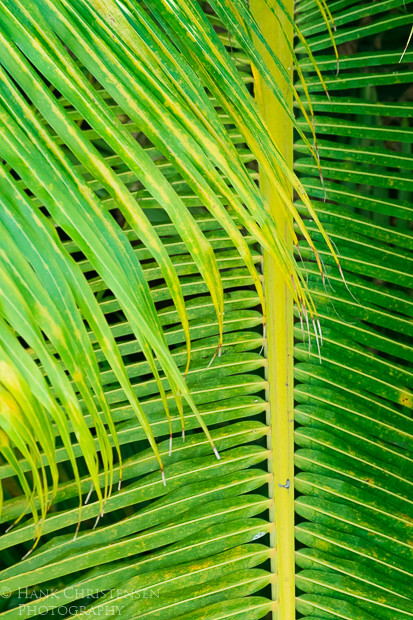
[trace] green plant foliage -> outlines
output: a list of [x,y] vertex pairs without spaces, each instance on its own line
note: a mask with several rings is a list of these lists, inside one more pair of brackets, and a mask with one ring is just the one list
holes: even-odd
[[[291,286],[304,304],[306,286],[296,269],[295,260],[269,216],[257,183],[256,155],[272,154],[272,173],[290,211],[295,211],[284,189],[284,177],[293,178],[265,131],[253,99],[251,66],[240,47],[225,47],[209,23],[214,18],[187,4],[199,16],[199,44],[188,49],[176,22],[176,34],[161,28],[167,3],[153,3],[151,13],[139,3],[40,1],[29,3],[11,0],[0,5],[0,35],[3,54],[0,62],[1,182],[1,396],[2,460],[0,471],[4,496],[2,515],[0,616],[70,615],[92,605],[94,615],[110,615],[115,606],[126,616],[178,617],[205,610],[205,617],[247,614],[258,618],[274,605],[264,597],[244,598],[267,587],[273,578],[267,567],[270,548],[257,542],[268,535],[268,493],[265,359],[262,350],[265,323],[261,277],[262,245],[271,250]],[[223,72],[217,82],[230,88],[221,103],[212,93],[212,68]],[[207,77],[200,71],[200,60],[209,44],[218,52]],[[260,129],[263,141],[247,149],[251,121]],[[244,112],[232,117],[233,107],[224,103],[231,96]],[[296,176],[294,180],[301,197],[308,202]],[[165,463],[166,486],[158,471]],[[218,461],[210,443],[220,452]]]
[[[406,46],[413,21],[408,0],[299,2],[295,19],[297,82],[294,88],[295,171],[289,170],[269,136],[255,106],[252,62],[285,107],[283,95],[252,43],[260,32],[242,0],[210,2],[155,0],[3,0],[0,6],[0,230],[0,487],[4,493],[0,545],[0,619],[63,616],[178,619],[263,618],[277,610],[271,595],[270,505],[269,434],[265,340],[266,312],[262,289],[263,248],[272,252],[296,301],[297,610],[300,617],[401,620],[413,616],[411,539],[412,339],[411,129],[409,125],[412,52]],[[293,221],[298,248],[294,257],[270,217],[257,184],[260,168],[269,175]],[[318,351],[318,323],[311,321],[314,301],[322,328],[322,345]],[[288,181],[295,187],[295,205],[288,198]],[[269,2],[276,12],[286,12],[282,2]]]
[[318,149],[321,157],[325,188],[321,187],[316,170],[305,155],[303,145],[297,141],[295,168],[313,200],[323,225],[338,248],[348,288],[338,279],[327,253],[323,257],[328,280],[325,288],[308,257],[308,250],[301,243],[301,252],[323,328],[322,364],[313,348],[310,352],[301,331],[297,328],[296,361],[296,464],[301,470],[297,477],[296,523],[298,609],[305,617],[404,620],[413,616],[412,498],[413,380],[412,279],[412,151],[413,135],[408,119],[411,115],[412,52],[407,50],[402,63],[398,64],[412,24],[411,3],[397,2],[371,3],[329,2],[336,27],[335,38],[340,55],[339,72],[319,15],[305,2],[300,3],[297,21],[310,44],[329,91],[330,101],[321,93],[308,60],[301,61],[317,119]]
[[[216,354],[222,353],[224,324],[224,291],[218,254],[197,220],[196,207],[218,221],[254,282],[261,305],[264,301],[261,281],[245,234],[249,234],[272,253],[297,301],[312,314],[314,308],[292,254],[267,212],[265,201],[245,163],[256,157],[266,162],[283,202],[316,253],[299,214],[292,204],[285,188],[286,179],[292,181],[307,207],[311,203],[271,140],[235,64],[200,6],[188,2],[173,13],[167,2],[151,3],[150,12],[144,4],[117,5],[113,0],[86,2],[8,0],[0,6],[1,94],[2,150],[5,166],[2,172],[4,251],[1,267],[3,297],[1,313],[4,334],[2,428],[6,436],[3,456],[15,467],[36,519],[43,520],[49,503],[47,476],[36,472],[43,453],[52,474],[52,499],[59,477],[55,466],[52,423],[57,426],[79,485],[79,475],[66,424],[70,421],[102,505],[112,489],[113,449],[106,434],[109,430],[120,461],[118,440],[94,347],[98,346],[140,422],[163,470],[163,466],[151,427],[133,389],[113,333],[113,327],[94,297],[110,289],[156,382],[167,418],[169,393],[173,395],[182,416],[182,401],[188,403],[215,450],[211,437],[184,380],[191,361],[191,339],[188,313],[179,270],[155,225],[169,223],[181,241],[211,297],[218,324]],[[188,356],[182,372],[170,352],[143,264],[150,256],[157,264],[156,276],[164,281],[184,332]],[[9,446],[10,440],[32,464],[34,493],[41,499],[39,516],[29,488]],[[196,40],[190,43],[185,28],[188,23],[196,24]],[[11,417],[30,430],[27,437],[10,424]],[[102,494],[98,480],[100,464],[107,475]],[[84,412],[92,417],[94,433],[87,429]],[[138,255],[137,242],[148,251],[144,258]],[[245,81],[251,80],[250,71],[244,71]],[[219,101],[206,95],[206,87]],[[34,353],[24,352],[25,343]]]

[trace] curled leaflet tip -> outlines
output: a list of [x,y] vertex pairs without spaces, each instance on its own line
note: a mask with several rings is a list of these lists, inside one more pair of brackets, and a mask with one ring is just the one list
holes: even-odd
[[217,357],[221,357],[222,344],[220,343],[219,343],[207,367],[208,369],[211,366],[217,355],[219,356]]
[[323,270],[321,270],[321,274],[322,282],[324,290],[326,290],[326,283],[325,274]]
[[[323,270],[325,275],[326,282],[332,291],[335,292],[335,290],[332,284],[329,276],[326,269],[325,268],[324,262],[321,256],[320,258],[323,266]],[[327,288],[325,286],[325,292],[327,292]]]
[[88,504],[89,501],[93,490],[93,484],[92,484],[89,491],[87,495],[84,503],[85,505]]
[[215,446],[213,444],[213,450],[215,455],[218,460],[222,459],[221,458]]
[[[400,58],[399,63],[401,63],[407,51],[411,40],[413,35],[413,27],[412,27],[404,50]],[[404,8],[406,11],[406,5],[405,0],[403,0]]]
[[22,561],[29,557],[33,551],[35,547],[35,546],[34,544],[30,550],[29,548],[29,552],[28,550],[25,555],[22,557]]
[[73,542],[77,539],[80,528],[81,523],[80,518],[79,518],[74,535],[72,541]]
[[319,319],[316,320],[319,332],[320,340],[321,347],[323,344],[323,339],[321,326],[320,321]]
[[306,270],[305,272],[305,264],[301,253],[299,244],[297,242],[296,246],[296,250],[298,254],[301,265],[304,272],[304,278],[307,285],[308,285],[308,274]]
[[359,300],[358,300],[352,292],[347,284],[343,271],[340,264],[338,262],[338,267],[341,278],[347,291],[357,304],[363,307]]
[[185,442],[185,430],[186,429],[182,428],[182,441]]
[[298,309],[299,314],[299,318],[301,330],[303,336],[303,340],[305,343],[306,337],[306,333],[304,332],[304,328],[302,314],[301,308]]
[[307,331],[308,337],[308,353],[311,353],[311,335],[309,321],[308,314],[307,310],[303,307],[303,312],[306,322]]
[[321,354],[319,337],[316,325],[314,319],[312,321],[316,342],[320,364],[322,364]]
[[161,473],[163,485],[166,487],[166,481],[165,474],[163,469],[161,469]]

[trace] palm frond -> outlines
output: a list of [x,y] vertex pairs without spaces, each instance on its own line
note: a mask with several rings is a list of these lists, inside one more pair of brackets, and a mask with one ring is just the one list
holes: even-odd
[[[87,322],[144,430],[163,470],[153,433],[140,403],[133,392],[111,328],[90,292],[81,272],[88,269],[92,293],[110,288],[136,339],[137,350],[142,352],[155,379],[170,421],[168,393],[171,392],[179,405],[183,425],[182,397],[191,407],[212,444],[208,431],[167,344],[148,282],[134,247],[138,240],[148,249],[166,283],[185,334],[187,357],[183,375],[188,373],[192,349],[187,309],[177,267],[149,215],[162,208],[165,222],[170,221],[208,288],[218,321],[216,353],[221,354],[224,332],[224,290],[218,256],[188,205],[205,209],[222,225],[253,280],[262,306],[264,304],[263,287],[243,229],[272,252],[298,302],[308,306],[305,284],[298,276],[294,258],[269,217],[263,197],[245,164],[250,159],[240,146],[246,137],[237,134],[238,124],[246,125],[246,115],[260,128],[262,144],[256,144],[255,153],[270,147],[277,163],[277,187],[283,196],[284,208],[292,209],[303,231],[302,221],[284,190],[282,176],[292,174],[270,142],[250,95],[239,82],[239,71],[204,14],[188,3],[188,15],[176,15],[180,29],[196,14],[198,44],[216,51],[212,66],[223,74],[218,78],[240,101],[245,111],[227,119],[236,126],[229,133],[212,100],[201,92],[210,85],[199,65],[199,51],[179,53],[155,21],[168,9],[161,2],[148,12],[142,4],[121,7],[112,1],[90,3],[43,0],[30,5],[19,0],[9,0],[0,7],[2,45],[4,52],[1,63],[2,140],[5,166],[3,173],[4,199],[10,203],[8,227],[22,227],[21,237],[32,246],[29,254],[20,252],[10,239],[4,278],[14,278],[12,271],[30,274],[30,282],[4,284],[3,318],[33,351],[50,384],[48,388],[15,342],[13,353],[25,363],[4,362],[19,367],[20,390],[36,394],[29,417],[34,433],[49,461],[54,461],[50,423],[59,424],[66,449],[71,453],[70,436],[64,430],[65,419],[71,421],[96,486],[101,458],[106,480],[102,508],[112,486],[113,455],[104,425],[106,424],[121,460],[117,436],[109,404],[101,385],[100,369],[83,321]],[[53,248],[54,258],[42,257],[30,227],[42,229],[44,248]],[[92,416],[100,458],[84,421],[84,412]],[[36,493],[43,493],[43,516],[47,506],[47,478],[36,482]],[[14,204],[17,200],[24,213],[18,223]],[[39,418],[48,437],[36,436]],[[71,258],[81,252],[81,270]],[[69,239],[75,244],[69,254],[65,247]],[[19,299],[20,313],[10,301]],[[40,459],[32,445],[34,464]],[[71,461],[76,477],[77,465],[72,454]]]
[[380,618],[405,619],[413,615],[411,538],[412,500],[411,466],[413,429],[411,415],[413,401],[411,305],[412,269],[411,195],[412,135],[406,117],[412,114],[412,104],[403,100],[407,83],[412,81],[409,51],[398,66],[405,34],[412,19],[409,3],[398,2],[366,3],[330,3],[337,30],[334,37],[341,48],[339,75],[334,75],[335,65],[320,17],[304,3],[297,19],[322,71],[331,99],[326,102],[308,60],[301,62],[317,117],[318,144],[325,181],[322,188],[312,161],[302,155],[304,145],[296,143],[296,167],[310,196],[319,201],[316,208],[324,227],[338,249],[348,288],[336,277],[330,258],[322,253],[328,284],[326,291],[302,243],[301,253],[305,260],[310,290],[315,299],[323,329],[321,364],[297,328],[296,361],[296,443],[296,463],[302,471],[296,476],[297,498],[297,589],[302,592],[296,606],[304,617],[360,619]]
[[[411,589],[411,424],[412,394],[411,261],[411,108],[407,87],[412,74],[409,48],[399,62],[410,33],[410,2],[299,1],[293,21],[283,0],[261,0],[274,19],[285,49],[277,50],[259,19],[238,0],[213,3],[121,0],[4,0],[0,7],[0,145],[0,432],[2,508],[0,618],[37,617],[46,614],[140,618],[282,618],[283,610],[316,620],[327,618],[402,620],[413,615]],[[268,114],[259,112],[260,89],[276,101],[288,120],[288,144],[278,144]],[[289,409],[294,389],[296,422],[294,463]],[[299,66],[293,86],[282,63],[288,55]],[[296,336],[290,359],[279,354],[291,331]],[[296,549],[292,550],[294,486]],[[296,384],[289,380],[294,352]],[[293,127],[295,159],[290,163]],[[288,492],[291,506],[280,506]],[[285,531],[278,523],[288,513]],[[287,466],[291,481],[283,486]]]
[[[300,303],[305,301],[305,290],[296,274],[295,261],[266,210],[265,200],[258,190],[255,160],[233,118],[212,98],[202,94],[204,82],[146,11],[136,4],[135,20],[128,18],[167,62],[147,66],[134,30],[127,46],[96,4],[45,2],[30,7],[16,0],[0,7],[2,45],[5,52],[1,65],[2,147],[2,226],[8,255],[2,261],[2,281],[8,286],[2,299],[2,355],[4,371],[2,401],[3,455],[0,476],[6,483],[1,521],[8,527],[0,542],[6,565],[0,575],[3,590],[16,593],[6,600],[1,616],[31,615],[79,602],[85,584],[89,603],[103,591],[121,586],[96,604],[103,611],[119,602],[131,617],[142,612],[174,617],[202,608],[260,616],[274,606],[267,598],[243,601],[244,594],[259,591],[274,579],[270,571],[255,568],[269,558],[269,547],[255,544],[272,529],[265,515],[269,505],[267,494],[260,491],[268,483],[265,411],[265,360],[261,352],[265,322],[261,276],[261,242],[272,252]],[[252,80],[250,66],[236,62],[223,46],[221,52],[234,87],[259,122],[252,95],[239,89],[238,79]],[[163,584],[163,593],[140,605],[130,595],[141,572],[151,590]],[[25,494],[13,498],[8,480],[16,473]],[[222,557],[221,572],[212,572],[210,556]],[[158,474],[159,463],[166,463],[166,487]],[[188,100],[202,103],[203,116]],[[13,434],[5,422],[14,414]],[[25,588],[34,589],[30,607]],[[219,461],[211,450],[211,442],[220,451]],[[130,556],[135,561],[127,567],[121,561]],[[122,481],[121,492],[110,491]],[[124,26],[117,6],[112,7]]]

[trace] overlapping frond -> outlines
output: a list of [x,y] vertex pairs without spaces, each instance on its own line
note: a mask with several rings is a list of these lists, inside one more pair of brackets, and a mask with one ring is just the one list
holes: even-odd
[[[100,616],[119,604],[125,616],[184,617],[205,608],[205,616],[246,614],[259,618],[275,606],[269,599],[244,596],[265,590],[274,578],[266,566],[271,550],[253,541],[264,538],[273,527],[268,521],[265,366],[262,348],[266,321],[261,273],[262,246],[271,252],[298,304],[311,314],[313,307],[294,257],[271,218],[257,184],[257,158],[267,161],[285,210],[295,215],[301,234],[307,231],[286,190],[287,179],[309,207],[308,197],[270,139],[254,103],[250,57],[235,41],[221,41],[224,27],[213,14],[188,1],[169,23],[170,4],[72,0],[27,2],[7,0],[0,6],[1,70],[2,207],[1,224],[6,251],[1,256],[2,316],[2,450],[1,479],[6,481],[2,520],[7,529],[1,539],[3,567],[0,577],[3,590],[15,594],[2,600],[2,617],[34,615],[75,605],[77,613],[92,602]],[[157,469],[166,462],[166,487]],[[9,482],[16,473],[24,494]],[[154,596],[138,595],[141,588],[159,593]],[[185,33],[185,25],[197,38],[191,43]],[[112,590],[100,601],[95,600],[105,590]],[[211,443],[222,457],[217,461]]]
[[[156,227],[156,222],[170,223],[201,276],[212,301],[218,321],[218,336],[213,356],[222,352],[224,329],[224,288],[220,268],[220,257],[197,219],[196,209],[202,209],[220,224],[253,281],[261,306],[265,307],[262,284],[246,233],[273,254],[298,304],[313,316],[314,308],[293,256],[273,222],[248,162],[257,158],[268,167],[282,199],[283,208],[293,215],[300,231],[317,252],[286,190],[286,180],[293,183],[308,208],[312,209],[305,191],[270,139],[244,81],[252,81],[247,60],[234,59],[214,28],[213,19],[197,3],[187,2],[176,7],[165,0],[154,3],[70,0],[25,2],[21,0],[6,0],[0,6],[0,112],[2,151],[2,199],[1,318],[5,335],[2,356],[4,400],[1,427],[6,435],[3,456],[11,463],[13,445],[32,463],[33,473],[44,457],[53,475],[52,498],[59,475],[54,462],[53,429],[57,429],[69,456],[75,478],[80,478],[67,423],[76,437],[103,505],[111,491],[115,448],[118,462],[122,460],[111,408],[102,383],[102,364],[107,364],[139,420],[163,470],[154,435],[130,381],[112,325],[97,301],[100,291],[110,290],[136,340],[136,351],[146,359],[146,371],[155,378],[168,420],[171,394],[176,400],[183,426],[182,402],[187,402],[217,452],[185,381],[192,359],[188,309],[178,267]],[[185,335],[187,358],[183,369],[178,366],[170,352],[141,257],[135,246],[139,242],[148,250],[143,261],[153,258],[158,266],[157,277],[165,283]],[[43,519],[50,501],[48,474],[34,475],[30,492],[22,468],[16,470],[33,508],[33,496],[42,496],[41,513]],[[20,433],[19,445],[9,426],[12,415],[30,429],[31,441]],[[244,49],[254,50],[250,35],[242,29]],[[98,478],[101,465],[106,475],[102,495]],[[256,51],[253,58],[263,72],[266,68]],[[271,79],[278,98],[285,105],[282,92]],[[97,357],[96,346],[102,350],[102,359]],[[237,25],[235,13],[229,27]],[[93,421],[88,429],[85,414]],[[305,132],[296,126],[306,143]]]
[[313,163],[302,154],[303,146],[297,141],[295,168],[316,204],[318,215],[339,252],[348,288],[335,275],[330,258],[322,253],[329,285],[325,289],[307,255],[305,244],[301,245],[311,291],[314,296],[323,327],[322,363],[297,329],[296,374],[297,464],[302,471],[297,475],[297,565],[298,609],[306,618],[405,619],[413,616],[412,583],[412,418],[413,397],[412,264],[412,131],[409,122],[413,109],[409,87],[413,74],[409,50],[399,64],[412,19],[411,3],[397,2],[329,3],[337,29],[335,38],[340,50],[340,72],[336,75],[336,62],[319,16],[303,1],[297,20],[308,39],[329,90],[330,100],[324,99],[307,59],[301,63],[317,116],[318,145],[325,180],[322,188]]

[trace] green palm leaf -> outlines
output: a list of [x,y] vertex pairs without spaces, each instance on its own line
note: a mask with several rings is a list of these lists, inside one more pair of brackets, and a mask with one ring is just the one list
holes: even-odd
[[[340,74],[325,79],[331,98],[328,104],[315,94],[313,108],[319,111],[319,150],[323,163],[325,190],[321,188],[312,164],[305,157],[297,156],[296,168],[303,176],[306,189],[316,200],[325,192],[328,204],[320,202],[320,219],[338,248],[349,289],[345,288],[331,269],[330,288],[326,294],[311,263],[307,263],[310,291],[316,295],[324,339],[321,365],[304,343],[296,345],[297,406],[296,463],[302,470],[295,479],[298,491],[296,536],[301,546],[297,551],[297,587],[302,591],[296,607],[305,617],[376,618],[409,618],[413,612],[411,592],[412,559],[411,555],[412,491],[409,464],[411,460],[412,375],[407,361],[411,355],[411,314],[410,293],[411,232],[405,222],[411,218],[411,136],[402,119],[412,106],[396,102],[404,83],[412,81],[411,67],[402,64],[396,67],[405,29],[400,27],[412,21],[409,8],[400,3],[364,3],[350,9],[344,4],[331,5],[337,30],[336,43],[358,40],[351,56],[340,57]],[[335,68],[335,60],[324,51],[328,43],[324,35],[322,21],[314,14],[303,29],[323,71]],[[304,64],[309,92],[320,91],[308,61]],[[380,32],[386,42],[384,51],[371,51],[371,37]],[[379,103],[391,84],[395,103]],[[369,15],[369,24],[355,21]],[[398,119],[394,126],[387,121],[392,116]],[[331,262],[325,253],[326,269]],[[305,150],[297,145],[298,154]]]
[[[412,358],[411,107],[409,102],[411,1],[300,1],[293,16],[291,3],[266,0],[214,2],[113,0],[4,0],[0,7],[0,232],[0,462],[1,500],[0,618],[59,616],[145,618],[325,618],[402,620],[412,617]],[[291,81],[293,62],[298,79]]]

